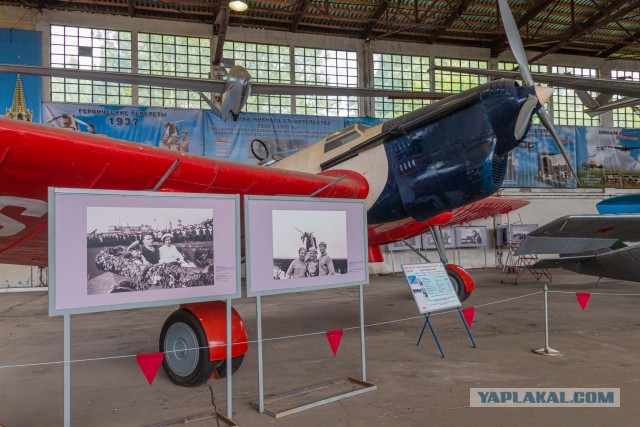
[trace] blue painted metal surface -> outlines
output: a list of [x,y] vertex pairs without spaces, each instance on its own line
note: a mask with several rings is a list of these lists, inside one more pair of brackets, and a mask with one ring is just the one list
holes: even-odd
[[424,221],[441,213],[488,196],[496,192],[501,186],[505,176],[507,155],[521,142],[514,137],[515,123],[521,108],[529,95],[535,95],[534,87],[523,87],[510,80],[497,80],[424,108],[385,123],[383,131],[398,128],[405,131],[412,122],[419,122],[419,115],[429,115],[437,117],[428,123],[420,125],[403,135],[385,139],[385,148],[389,163],[389,174],[386,186],[380,197],[368,212],[369,225],[397,220],[410,216],[418,221]]
[[619,196],[604,200],[595,206],[600,214],[635,214],[640,213],[640,194],[631,194],[629,195]]

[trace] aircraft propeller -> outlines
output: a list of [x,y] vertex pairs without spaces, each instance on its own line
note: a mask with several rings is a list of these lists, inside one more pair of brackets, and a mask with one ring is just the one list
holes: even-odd
[[[511,49],[518,65],[523,82],[526,86],[534,86],[535,84],[530,71],[528,61],[517,25],[508,4],[507,0],[498,0],[499,9],[507,38]],[[577,174],[568,154],[554,129],[552,122],[548,114],[544,108],[544,105],[554,90],[552,88],[535,87],[537,97],[536,101],[540,101],[541,107],[537,110],[537,114],[543,125],[551,135],[556,145],[562,154],[576,180],[579,181]],[[524,134],[528,120],[533,109],[532,105],[536,97],[530,96],[523,106],[518,117],[516,122],[515,133],[516,138],[520,139]]]

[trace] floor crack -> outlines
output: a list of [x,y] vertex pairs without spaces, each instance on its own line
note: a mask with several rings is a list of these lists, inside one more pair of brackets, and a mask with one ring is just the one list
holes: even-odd
[[217,427],[221,426],[220,425],[219,423],[219,419],[217,416],[218,410],[217,412],[217,407],[215,401],[214,391],[212,386],[213,385],[209,384],[208,385],[210,391],[211,399],[211,403],[213,407],[216,414],[215,420],[216,418],[216,423]]

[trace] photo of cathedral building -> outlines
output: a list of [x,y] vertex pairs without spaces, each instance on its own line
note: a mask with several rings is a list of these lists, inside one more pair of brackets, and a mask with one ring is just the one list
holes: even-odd
[[31,122],[33,117],[33,111],[27,108],[21,81],[20,75],[17,75],[17,79],[14,94],[13,100],[11,108],[7,109],[6,114],[6,118],[27,121]]

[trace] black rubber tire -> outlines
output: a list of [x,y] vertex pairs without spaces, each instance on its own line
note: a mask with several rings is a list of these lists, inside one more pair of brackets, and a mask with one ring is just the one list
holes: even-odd
[[454,270],[446,269],[447,273],[455,291],[459,298],[461,302],[464,302],[471,295],[466,289],[462,277],[456,272]]
[[[226,378],[227,374],[227,367],[226,360],[221,361],[217,361],[217,367],[215,368],[220,378]],[[242,364],[244,358],[244,354],[237,356],[232,358],[232,373],[236,374],[234,373],[239,369]]]
[[209,352],[208,343],[205,332],[197,318],[189,311],[185,309],[179,309],[171,314],[164,323],[161,333],[159,343],[160,351],[164,352],[163,368],[171,380],[178,385],[188,387],[198,386],[207,382],[213,373],[215,368],[219,362],[209,360]]

